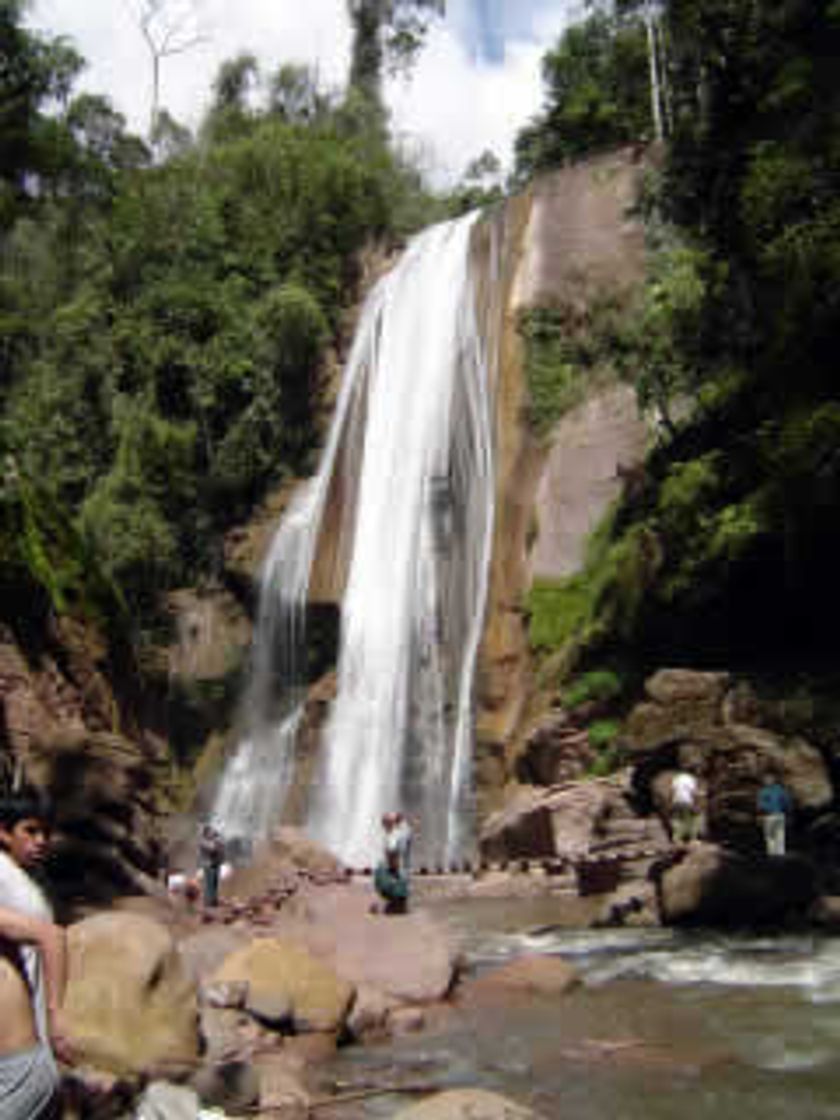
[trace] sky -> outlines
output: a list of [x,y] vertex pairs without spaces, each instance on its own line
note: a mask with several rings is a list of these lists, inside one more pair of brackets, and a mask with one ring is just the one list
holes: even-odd
[[[454,183],[473,159],[489,148],[509,168],[515,133],[541,109],[540,58],[559,36],[575,0],[448,0],[445,20],[436,21],[410,79],[390,81],[386,93],[394,132],[439,187]],[[201,34],[201,42],[186,52],[163,60],[161,71],[161,104],[177,119],[194,127],[207,106],[212,81],[220,63],[242,52],[254,52],[268,73],[284,62],[305,63],[315,68],[324,87],[340,90],[346,82],[351,38],[344,0],[164,0]],[[144,133],[148,126],[152,66],[134,14],[143,0],[34,0],[28,21],[39,30],[68,36],[88,63],[76,89],[106,94],[135,131]]]

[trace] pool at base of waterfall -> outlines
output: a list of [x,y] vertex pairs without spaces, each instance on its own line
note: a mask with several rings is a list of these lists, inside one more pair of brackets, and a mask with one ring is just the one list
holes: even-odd
[[[465,905],[449,907],[446,915],[461,936],[469,970],[478,972],[525,954],[552,954],[576,964],[584,983],[563,996],[511,998],[503,1006],[459,1005],[425,1031],[374,1045],[347,1047],[326,1074],[345,1086],[403,1084],[439,1089],[474,1085],[500,1092],[531,1107],[546,1120],[787,1120],[836,1120],[840,1103],[840,939],[807,935],[727,936],[656,929],[593,931],[516,925],[511,912],[499,923],[499,911]],[[395,1117],[413,1097],[391,1095],[374,1096],[341,1109],[342,1120]]]

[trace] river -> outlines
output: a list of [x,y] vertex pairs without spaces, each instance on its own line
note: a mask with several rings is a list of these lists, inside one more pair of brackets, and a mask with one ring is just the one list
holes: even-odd
[[[547,1120],[777,1120],[834,1120],[840,1112],[840,939],[807,934],[757,937],[653,929],[581,931],[540,923],[539,902],[469,901],[435,906],[459,937],[469,970],[479,971],[526,953],[557,954],[575,963],[584,978],[581,987],[562,997],[511,999],[503,1008],[461,1007],[435,1021],[424,1031],[380,1044],[346,1048],[326,1074],[344,1088],[397,1082],[420,1083],[441,1087],[478,1086],[498,1091],[532,1107]],[[389,1095],[330,1110],[340,1120],[395,1117],[410,1098]]]

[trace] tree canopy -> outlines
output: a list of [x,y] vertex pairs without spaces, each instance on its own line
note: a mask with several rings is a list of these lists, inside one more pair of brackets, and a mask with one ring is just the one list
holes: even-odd
[[[162,590],[209,575],[218,566],[221,534],[281,478],[311,470],[332,348],[341,335],[345,308],[356,296],[360,252],[372,242],[402,237],[411,223],[423,220],[430,202],[415,171],[394,154],[377,120],[321,91],[307,69],[283,64],[265,77],[249,55],[225,62],[214,85],[214,99],[196,137],[163,112],[155,122],[155,157],[104,97],[86,94],[73,98],[71,80],[81,61],[64,43],[23,30],[21,5],[7,1],[1,9],[16,53],[15,73],[5,69],[0,135],[6,162],[5,226],[0,237],[0,323],[3,349],[0,454],[35,497],[47,493],[52,511],[59,510],[141,617],[154,612]],[[14,537],[15,505],[9,506],[4,539]]]

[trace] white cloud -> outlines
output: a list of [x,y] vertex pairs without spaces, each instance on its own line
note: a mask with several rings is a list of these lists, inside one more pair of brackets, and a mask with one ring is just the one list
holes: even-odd
[[[392,83],[388,90],[395,131],[414,149],[420,149],[436,183],[454,182],[470,160],[488,147],[509,165],[514,134],[541,107],[540,57],[561,31],[566,0],[515,0],[534,9],[527,36],[506,40],[504,63],[480,62],[464,40],[462,20],[435,26],[409,84]],[[208,102],[211,83],[221,62],[245,50],[254,52],[267,72],[287,60],[316,66],[323,86],[336,89],[345,83],[351,38],[343,0],[194,0],[206,42],[184,54],[163,60],[161,75],[161,103],[178,119],[195,126]],[[41,29],[70,36],[89,63],[79,86],[108,95],[136,131],[146,131],[149,116],[151,74],[149,57],[130,6],[139,0],[37,0],[31,22]]]
[[394,83],[388,93],[396,132],[420,138],[429,172],[438,184],[447,184],[460,177],[469,162],[489,147],[508,169],[512,161],[512,146],[517,132],[542,108],[543,96],[540,61],[544,53],[558,39],[565,22],[563,2],[556,0],[549,12],[545,0],[541,0],[533,15],[527,37],[507,39],[504,62],[494,64],[479,60],[448,23],[433,30],[409,83]]
[[[196,23],[205,40],[185,53],[164,59],[161,66],[161,103],[178,119],[195,126],[209,102],[212,82],[221,62],[245,51],[253,52],[267,72],[284,62],[300,62],[316,67],[323,85],[333,87],[344,83],[349,55],[350,33],[342,0],[195,0]],[[37,0],[31,22],[39,28],[71,37],[89,64],[79,86],[108,95],[136,130],[147,130],[151,95],[151,66],[148,52],[132,11],[138,0]]]

